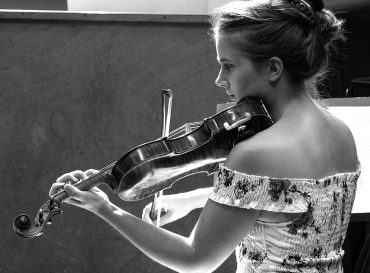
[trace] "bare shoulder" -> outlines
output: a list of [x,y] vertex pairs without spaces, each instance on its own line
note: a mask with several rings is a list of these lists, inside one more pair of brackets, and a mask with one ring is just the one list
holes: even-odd
[[331,148],[332,152],[337,154],[336,158],[338,158],[340,162],[337,162],[338,168],[349,171],[352,170],[357,169],[358,162],[356,145],[353,134],[350,129],[345,122],[330,113],[326,112],[329,121],[327,127],[329,143],[324,143],[327,147]]
[[[288,158],[281,158],[289,151],[289,147],[283,144],[284,142],[279,140],[284,136],[275,133],[274,130],[267,129],[267,130],[237,144],[233,147],[224,165],[229,168],[240,172],[257,175],[276,177],[282,175],[281,170],[285,169],[289,165]],[[276,160],[280,158],[283,160]]]
[[352,171],[357,170],[357,154],[355,142],[350,130],[344,122],[327,113],[322,115],[317,115],[305,116],[296,123],[280,123],[280,125],[274,125],[250,138],[235,145],[231,151],[224,165],[231,169],[245,173],[264,176],[276,177],[299,178],[313,178],[318,179],[334,173]]

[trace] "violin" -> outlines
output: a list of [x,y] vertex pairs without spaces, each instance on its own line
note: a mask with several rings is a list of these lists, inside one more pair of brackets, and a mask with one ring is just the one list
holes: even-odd
[[[224,162],[235,144],[271,126],[273,122],[262,101],[254,97],[244,97],[235,105],[228,108],[211,117],[206,118],[201,122],[186,124],[172,132],[167,136],[138,146],[130,150],[115,162],[105,167],[95,174],[73,185],[81,190],[88,190],[96,186],[103,184],[107,185],[113,193],[117,193],[123,201],[135,201],[143,199],[172,186],[175,182],[187,176],[202,172],[209,175],[217,171],[220,163]],[[40,208],[33,223],[28,215],[22,214],[16,217],[13,222],[13,230],[23,238],[31,238],[41,235],[46,225],[51,223],[51,217],[61,213],[61,203],[70,196],[63,190],[54,195],[45,203]]]

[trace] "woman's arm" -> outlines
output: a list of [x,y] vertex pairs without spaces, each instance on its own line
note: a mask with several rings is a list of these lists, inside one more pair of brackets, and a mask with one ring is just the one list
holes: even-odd
[[185,237],[147,223],[112,204],[103,207],[95,213],[103,219],[117,230],[128,240],[143,252],[154,260],[178,272],[212,272],[231,254],[258,218],[259,212],[255,210],[249,210],[223,205],[209,200],[206,204],[196,225],[189,237]]
[[183,193],[185,198],[187,199],[192,209],[192,210],[204,207],[207,201],[209,196],[212,192],[213,191],[213,187],[209,187],[205,188],[201,188],[191,191]]
[[[65,189],[71,198],[68,202],[89,210],[103,219],[117,230],[128,240],[143,252],[157,262],[178,272],[211,272],[217,268],[233,251],[256,221],[260,211],[243,209],[224,205],[208,200],[204,208],[192,233],[188,238],[155,226],[140,219],[119,208],[108,201],[102,202],[101,198],[96,192],[86,191],[81,191],[71,185],[66,184]],[[99,202],[99,206],[91,205]]]
[[[92,191],[81,191],[68,183],[64,188],[70,198],[67,202],[91,211],[103,219],[117,230],[128,240],[148,256],[167,267],[179,272],[212,272],[231,254],[257,220],[260,212],[252,209],[247,209],[220,204],[208,199],[203,209],[198,221],[189,237],[182,236],[148,223],[134,216],[112,204],[96,188]],[[256,159],[257,154],[253,153],[251,157],[242,152],[232,152],[224,165],[234,170],[234,162],[249,162]],[[81,173],[74,172],[67,175],[62,176],[52,188],[51,193],[57,190],[63,182],[77,176],[82,177]],[[211,188],[207,190],[200,190],[197,200],[192,206],[199,207],[204,205],[205,195],[210,193]],[[264,163],[263,159],[258,161]],[[246,168],[241,171],[248,171]]]
[[[164,212],[160,217],[159,226],[162,226],[175,221],[184,217],[190,213],[191,211],[199,208],[203,208],[207,200],[213,189],[213,187],[206,188],[201,188],[191,191],[177,194],[165,195],[161,196],[157,201],[157,206],[161,207]],[[150,215],[151,210],[152,206],[152,202],[144,207],[142,215],[142,219],[149,223],[154,224],[153,220]]]

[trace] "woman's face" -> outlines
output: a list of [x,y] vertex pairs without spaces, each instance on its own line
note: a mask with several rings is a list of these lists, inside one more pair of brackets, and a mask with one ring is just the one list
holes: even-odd
[[237,101],[246,96],[254,96],[259,97],[263,96],[262,92],[266,91],[266,82],[263,71],[264,70],[262,66],[257,66],[236,47],[235,39],[238,39],[237,34],[221,34],[217,33],[215,42],[217,54],[217,59],[221,66],[219,74],[215,82],[217,86],[225,88],[227,94],[232,101]]

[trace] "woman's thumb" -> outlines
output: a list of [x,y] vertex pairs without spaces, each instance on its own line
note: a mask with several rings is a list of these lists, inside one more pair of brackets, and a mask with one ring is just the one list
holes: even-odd
[[153,222],[151,218],[150,217],[150,207],[148,206],[146,206],[143,211],[142,215],[142,219],[147,222],[151,224],[153,224]]
[[66,184],[64,187],[64,189],[69,196],[74,199],[79,200],[80,200],[81,191],[72,185],[70,184]]

